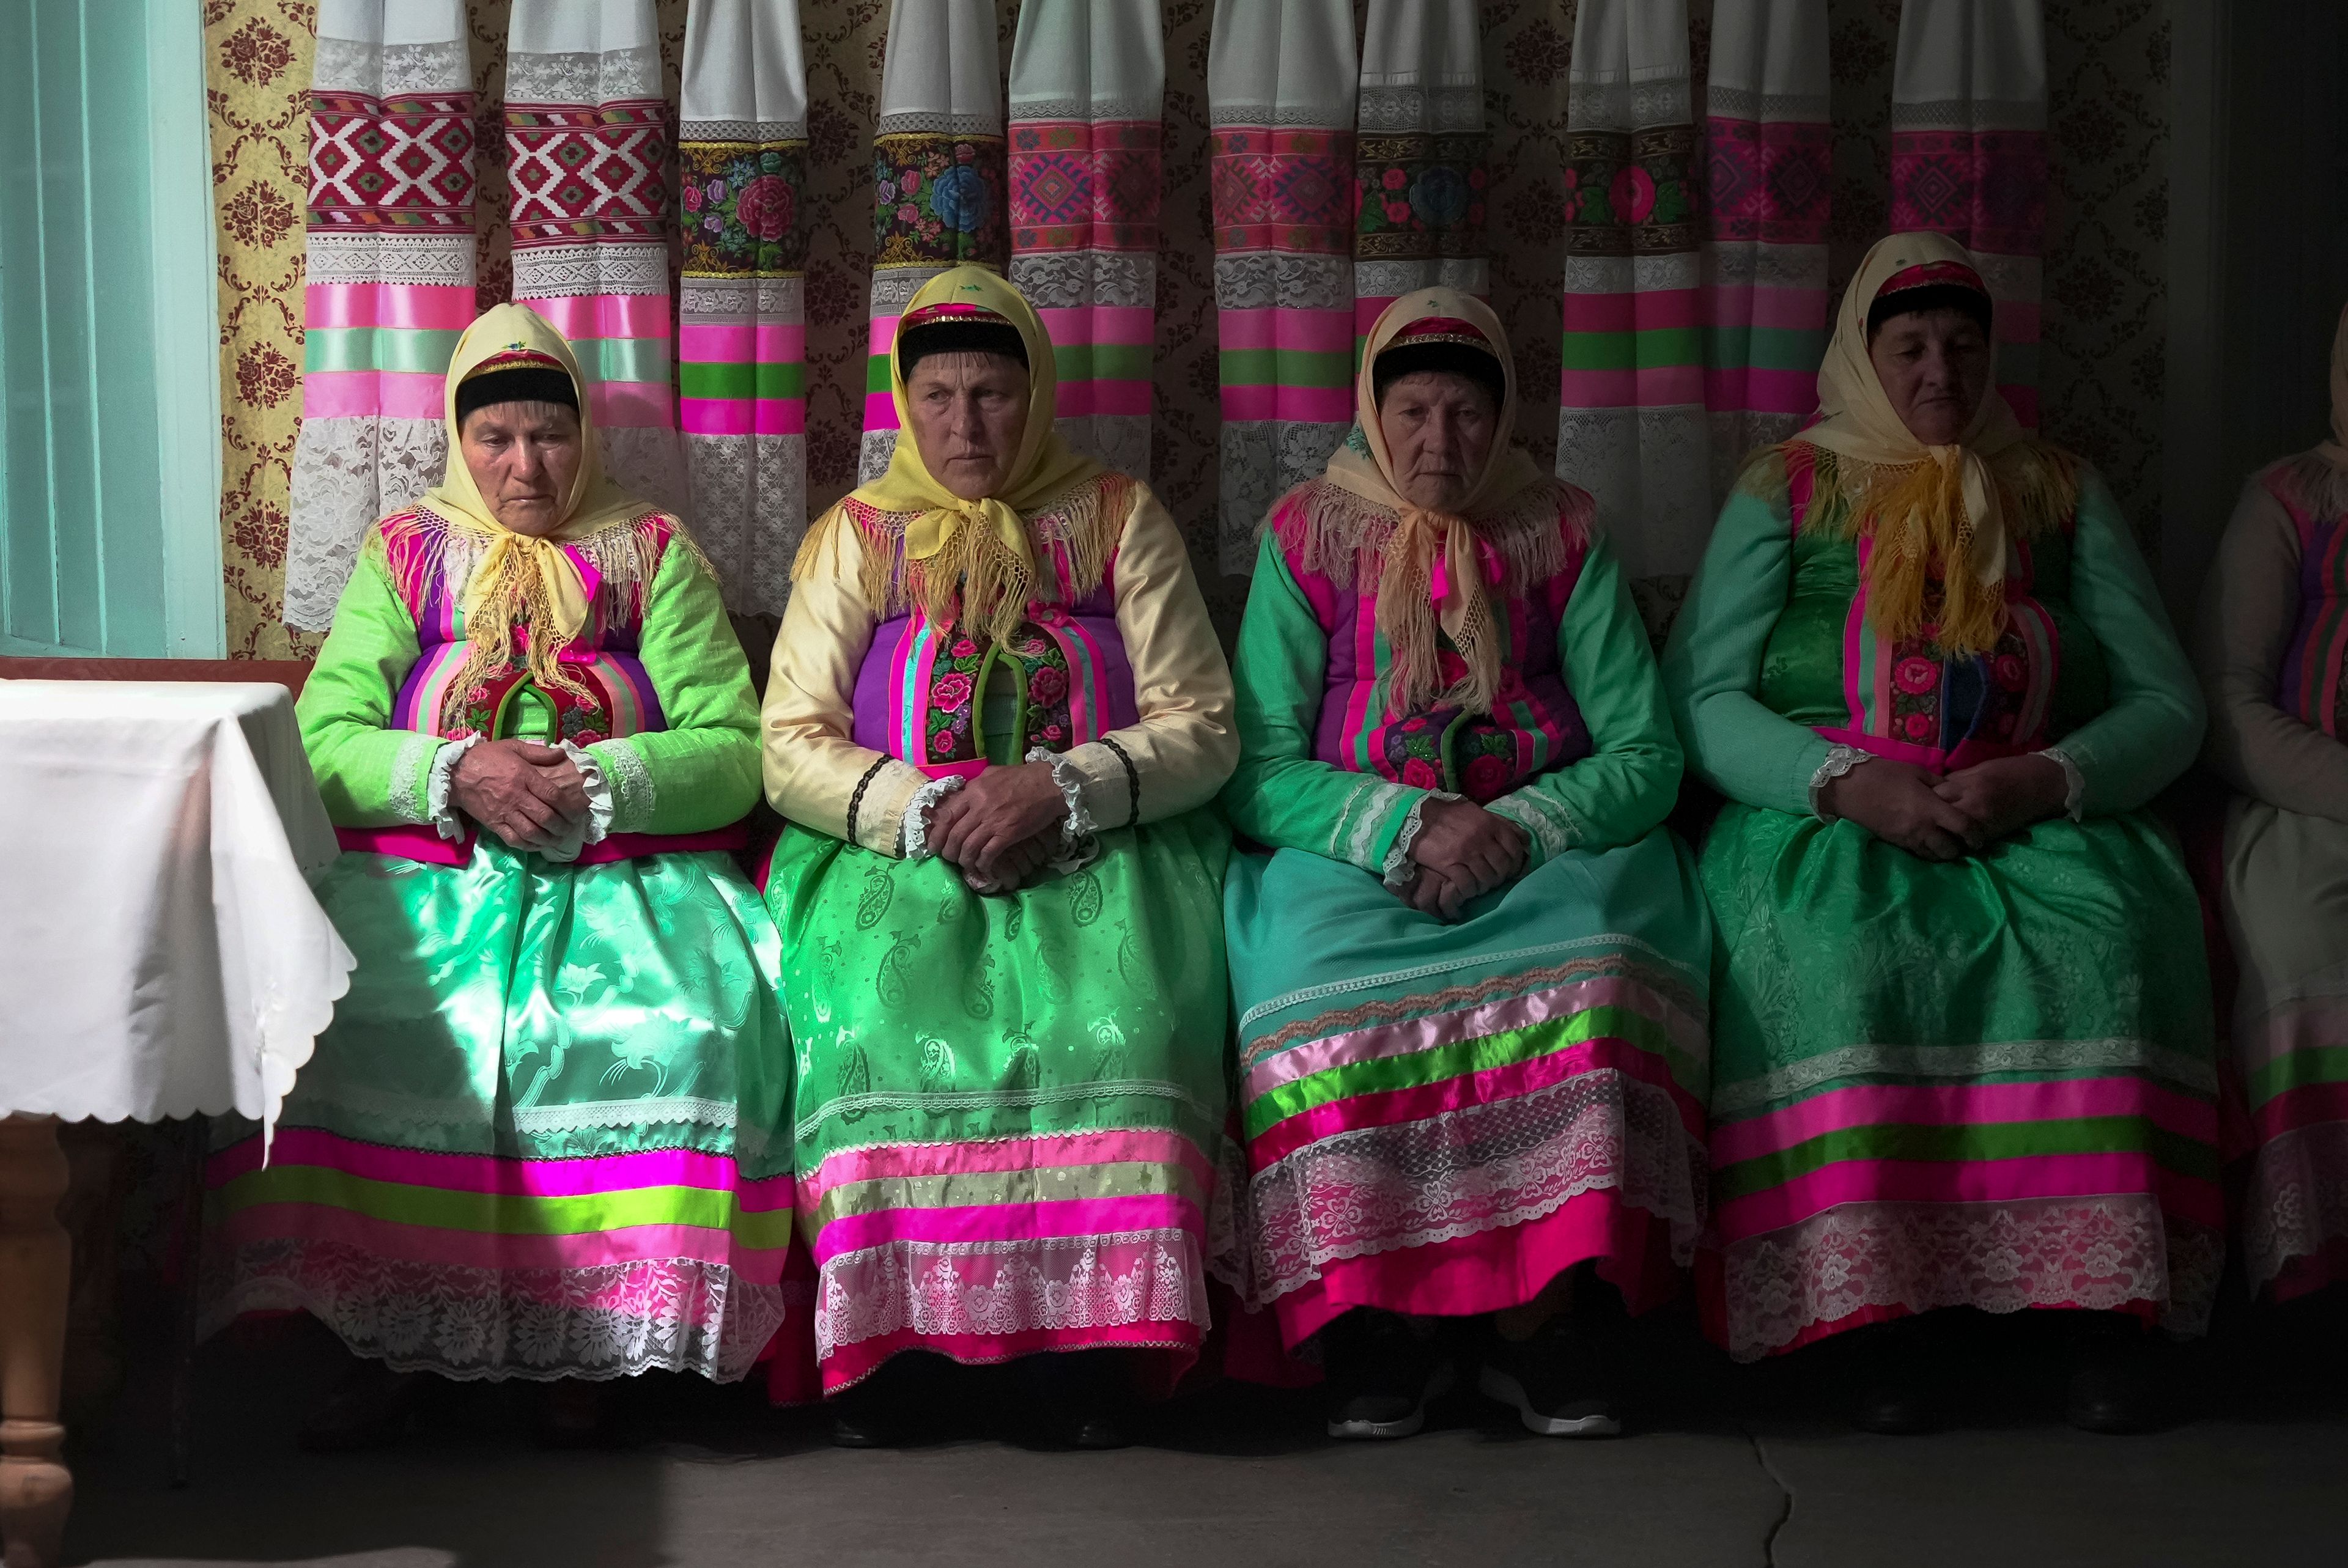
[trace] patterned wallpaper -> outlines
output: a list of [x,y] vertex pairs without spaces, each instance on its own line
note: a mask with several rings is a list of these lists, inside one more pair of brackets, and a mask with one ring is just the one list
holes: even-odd
[[[2048,6],[2053,155],[2043,379],[2047,431],[2096,462],[2147,534],[2155,517],[2164,337],[2168,29],[2157,0],[2066,0]],[[286,534],[286,487],[300,403],[306,103],[315,10],[311,0],[203,0],[221,278],[224,548],[230,653],[242,657],[308,656],[318,641],[277,621]],[[859,443],[870,238],[866,163],[881,73],[889,0],[801,0],[809,103],[812,234],[807,276],[809,505],[825,506],[852,484]],[[1218,410],[1207,160],[1206,68],[1211,0],[1162,0],[1166,22],[1165,197],[1159,272],[1157,486],[1188,535],[1218,624],[1234,628],[1245,585],[1214,570]],[[1558,200],[1575,0],[1482,0],[1488,118],[1493,139],[1492,298],[1513,339],[1525,386],[1555,385],[1563,249]],[[1838,289],[1886,220],[1889,103],[1900,0],[1829,0],[1835,126],[1834,282]],[[508,0],[469,0],[476,66],[480,303],[496,302],[511,287],[499,117]],[[1554,459],[1554,412],[1537,396],[1524,408],[1519,435],[1544,466]],[[657,0],[668,87],[675,94],[687,0]],[[1711,0],[1692,0],[1692,46],[1700,91],[1709,41]],[[995,0],[1005,63],[1019,0]]]

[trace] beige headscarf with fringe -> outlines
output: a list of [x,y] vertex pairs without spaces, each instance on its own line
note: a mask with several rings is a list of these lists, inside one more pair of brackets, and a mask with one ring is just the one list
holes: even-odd
[[[1418,289],[1395,299],[1382,312],[1366,337],[1356,377],[1356,426],[1326,466],[1326,480],[1395,517],[1394,529],[1385,541],[1377,599],[1377,624],[1393,651],[1389,702],[1406,712],[1437,699],[1488,713],[1500,680],[1502,647],[1492,620],[1478,519],[1500,509],[1548,477],[1514,440],[1517,393],[1512,355],[1500,320],[1480,299],[1450,288]],[[1420,507],[1404,496],[1383,433],[1375,391],[1376,357],[1410,328],[1433,318],[1467,322],[1487,341],[1498,363],[1504,388],[1492,446],[1481,471],[1457,506],[1445,511]],[[1467,665],[1466,678],[1439,692],[1435,629],[1439,625]]]
[[[883,477],[853,491],[850,497],[879,511],[916,515],[904,534],[906,592],[932,621],[981,631],[1000,643],[1011,638],[1035,593],[1035,553],[1023,514],[1033,512],[1104,472],[1100,465],[1071,449],[1056,432],[1056,370],[1053,345],[1040,319],[1014,286],[985,268],[966,264],[942,272],[914,292],[899,322],[898,336],[931,306],[963,306],[999,318],[1017,331],[1027,355],[1029,398],[1026,424],[1006,479],[994,495],[974,500],[960,497],[930,474],[921,458],[908,407],[904,368],[892,343],[891,363],[891,391],[901,432]],[[816,548],[839,521],[837,507],[810,536],[799,558],[799,570],[808,569]],[[883,573],[890,565],[868,554],[868,567]]]
[[1832,453],[1853,499],[1874,518],[1868,576],[1871,616],[1879,633],[1894,640],[1915,636],[1924,623],[1928,582],[1936,574],[1943,585],[1937,641],[1951,652],[1979,653],[1993,648],[2006,627],[2003,586],[2008,559],[2007,490],[1993,466],[1998,458],[2029,441],[2008,405],[1992,381],[1957,444],[1929,446],[1910,433],[1885,393],[1869,354],[1868,314],[1882,287],[1902,271],[1941,261],[1973,267],[1970,251],[1942,234],[1926,231],[1890,235],[1871,247],[1842,298],[1833,337],[1818,375],[1821,421],[1793,438]]
[[[479,549],[462,598],[469,659],[451,690],[460,692],[508,661],[515,625],[526,629],[529,674],[541,688],[584,695],[584,689],[561,671],[558,656],[584,627],[590,608],[581,573],[562,547],[634,522],[659,509],[622,491],[605,474],[586,386],[572,347],[562,334],[535,313],[520,305],[502,302],[479,315],[461,334],[449,364],[444,393],[448,458],[443,481],[425,497],[425,504]],[[578,401],[582,453],[557,527],[542,538],[520,534],[503,527],[481,495],[464,458],[456,408],[459,385],[472,375],[504,369],[510,355],[549,357],[570,374]]]

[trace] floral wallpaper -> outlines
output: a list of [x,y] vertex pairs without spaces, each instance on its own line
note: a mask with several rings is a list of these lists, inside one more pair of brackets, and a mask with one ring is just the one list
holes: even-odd
[[[2154,519],[2164,345],[2168,29],[2158,0],[2069,0],[2047,6],[2052,159],[2043,381],[2047,432],[2096,461],[2142,528]],[[318,641],[278,622],[286,527],[286,487],[300,403],[307,88],[315,21],[313,0],[203,0],[221,285],[224,564],[230,652],[238,657],[310,656]],[[889,0],[800,0],[809,100],[807,204],[808,423],[810,507],[824,507],[852,485],[858,457],[873,216],[869,156],[883,61]],[[1218,402],[1205,77],[1212,0],[1161,0],[1166,25],[1165,190],[1159,267],[1156,486],[1189,536],[1212,612],[1227,634],[1235,628],[1246,585],[1215,569]],[[1561,170],[1575,0],[1480,0],[1488,128],[1491,300],[1513,339],[1525,387],[1553,387],[1558,374]],[[1888,118],[1900,0],[1828,0],[1834,97],[1833,283],[1839,289],[1888,217]],[[511,277],[500,108],[509,0],[469,0],[477,98],[479,294],[484,307],[509,295]],[[687,0],[657,0],[667,87],[675,101]],[[1519,436],[1544,466],[1554,460],[1554,415],[1538,395],[1521,410]],[[1691,50],[1700,95],[1708,55],[1712,0],[1691,0]],[[1005,65],[1020,0],[995,0]]]

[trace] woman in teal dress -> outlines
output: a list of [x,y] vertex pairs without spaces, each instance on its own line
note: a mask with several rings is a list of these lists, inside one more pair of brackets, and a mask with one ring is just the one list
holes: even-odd
[[1609,1308],[1644,1306],[1674,1289],[1703,1226],[1709,928],[1687,850],[1661,824],[1675,800],[1682,762],[1647,637],[1585,493],[1543,474],[1514,446],[1514,367],[1497,317],[1471,295],[1437,288],[1398,298],[1369,333],[1356,391],[1359,420],[1325,475],[1282,497],[1268,518],[1236,664],[1242,762],[1222,798],[1237,830],[1272,852],[1235,857],[1226,895],[1248,1184],[1241,1204],[1251,1305],[1269,1310],[1286,1345],[1322,1362],[1333,1437],[1406,1437],[1449,1369],[1435,1320],[1474,1321],[1478,1384],[1539,1434],[1599,1437],[1619,1431]]
[[983,268],[947,271],[911,299],[890,356],[901,430],[888,472],[819,520],[800,557],[765,701],[767,792],[788,820],[766,886],[785,940],[788,1003],[798,1056],[797,1123],[801,1228],[817,1276],[812,1348],[843,1443],[889,1441],[937,1414],[918,1386],[937,1362],[1022,1361],[1051,1436],[1094,1447],[1121,1441],[1117,1406],[1132,1380],[1163,1390],[1194,1360],[1204,1334],[1224,1112],[1225,969],[1219,900],[1228,833],[1208,806],[1235,758],[1229,673],[1173,521],[1142,484],[1076,456],[1054,433],[1054,350],[1039,319],[1015,290]]
[[[2082,1427],[2126,1430],[2155,1418],[2159,1389],[2138,1322],[2192,1331],[2206,1324],[2222,1258],[2209,996],[2195,898],[2171,836],[2141,808],[2193,758],[2202,704],[2132,538],[2104,482],[2074,456],[2023,433],[1991,384],[1990,299],[1964,249],[1936,234],[1901,234],[1876,245],[1848,291],[1820,381],[1820,420],[1751,463],[1722,514],[1663,664],[1694,770],[1729,799],[1702,846],[1701,872],[1718,927],[1711,1144],[1715,1252],[1704,1264],[1709,1326],[1736,1358],[1749,1359],[1942,1307],[2073,1308],[2082,1329],[2068,1410]],[[1879,1329],[1859,1419],[1877,1430],[1913,1430],[1937,1419],[1936,1390],[1910,1328]]]
[[297,707],[310,760],[345,849],[317,891],[359,966],[264,1149],[256,1130],[238,1130],[211,1162],[218,1271],[211,1322],[258,1308],[306,1309],[379,1368],[354,1378],[306,1434],[315,1446],[358,1446],[396,1436],[416,1403],[421,1370],[458,1378],[563,1379],[549,1407],[556,1438],[594,1437],[598,1381],[659,1368],[740,1379],[783,1321],[791,1201],[788,1038],[775,997],[781,956],[774,923],[730,855],[757,792],[756,700],[712,572],[677,520],[610,485],[571,347],[531,311],[504,304],[466,330],[447,375],[449,474],[423,501],[372,528]]

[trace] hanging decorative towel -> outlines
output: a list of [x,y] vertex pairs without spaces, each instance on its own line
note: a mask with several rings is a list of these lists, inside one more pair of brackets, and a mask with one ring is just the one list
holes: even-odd
[[1488,172],[1478,8],[1475,0],[1370,0],[1363,45],[1355,153],[1354,343],[1357,357],[1370,327],[1393,299],[1414,289],[1441,285],[1482,296],[1488,289],[1485,239]]
[[1714,507],[1723,501],[1746,454],[1789,436],[1818,405],[1816,375],[1824,354],[1829,302],[1828,241],[1832,148],[1826,0],[1717,0],[1714,15],[1706,108],[1705,395],[1709,410]]
[[675,433],[668,242],[668,132],[653,0],[513,0],[509,30],[505,116],[515,299],[542,315],[572,342],[587,381],[602,451],[611,476],[630,492],[675,511],[686,512],[686,490]]
[[695,0],[687,17],[678,156],[682,264],[679,318],[679,413],[697,540],[718,571],[728,607],[739,612],[780,616],[788,596],[790,569],[806,526],[804,266],[806,258],[807,103],[798,0]]
[[1020,9],[1009,83],[1010,277],[1045,319],[1059,364],[1057,428],[1075,449],[1145,481],[1149,476],[1156,268],[1161,182],[1160,139],[1164,63],[1159,0],[1028,0]]
[[1900,17],[1892,104],[1891,231],[1934,230],[1967,244],[1994,300],[1999,387],[2024,427],[2037,428],[2042,253],[2048,184],[2045,52],[2040,0],[1906,0]]
[[289,626],[314,631],[327,628],[367,527],[438,483],[446,459],[442,379],[458,335],[474,314],[475,262],[472,96],[463,0],[320,0],[311,106],[302,420],[292,468],[283,618]]
[[1691,576],[1708,536],[1712,514],[1701,331],[1700,185],[1696,178],[1685,0],[1581,0],[1572,44],[1565,196],[1567,226],[1558,475],[1591,492],[1630,578],[1674,581]]
[[1319,472],[1352,425],[1354,319],[1353,145],[1359,76],[1350,0],[1216,0],[1209,56],[1212,208],[1222,410],[1218,551],[1225,572],[1243,574],[1252,569],[1260,524],[1279,495]]
[[986,0],[892,0],[874,147],[876,193],[867,388],[860,477],[869,483],[884,474],[898,434],[888,362],[898,318],[919,286],[946,269],[967,261],[1004,272],[1008,258],[1002,84],[994,6]]

